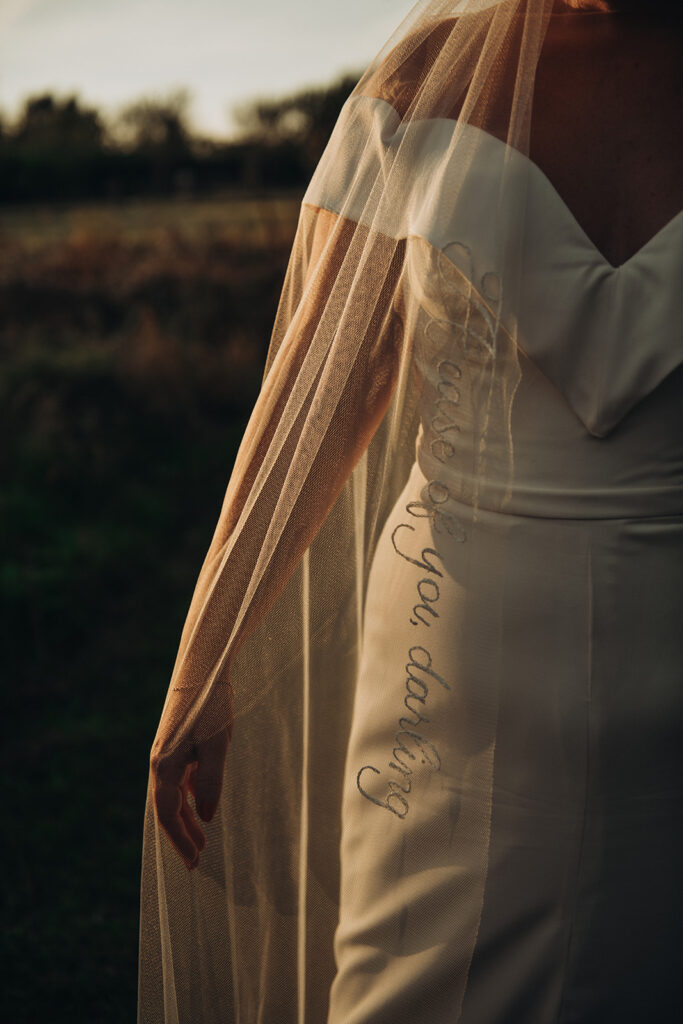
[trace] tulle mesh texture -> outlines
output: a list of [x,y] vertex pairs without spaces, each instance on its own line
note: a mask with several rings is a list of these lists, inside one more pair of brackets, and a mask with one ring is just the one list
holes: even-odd
[[[305,197],[274,328],[262,390],[238,453],[213,539],[196,584],[154,747],[156,761],[180,752],[190,765],[198,744],[232,726],[221,800],[199,868],[189,874],[155,818],[150,788],[146,814],[143,865],[139,1018],[141,1022],[319,1022],[325,1020],[334,967],[333,938],[338,916],[342,781],[363,631],[365,591],[377,539],[415,461],[424,380],[416,369],[415,350],[428,345],[432,358],[446,360],[432,448],[435,468],[448,463],[453,477],[451,430],[455,422],[476,424],[458,497],[476,509],[479,483],[495,464],[497,478],[514,471],[508,421],[516,378],[516,252],[522,248],[526,178],[508,152],[528,153],[534,76],[553,0],[466,0],[456,3],[425,1],[416,6],[367,70],[348,101]],[[477,802],[463,824],[462,857],[476,866],[480,906],[486,871],[497,700],[495,690],[483,693],[475,712],[480,737],[468,768]],[[485,136],[500,140],[500,159],[489,168],[492,206],[485,264],[462,239],[468,213],[467,190]],[[461,960],[461,999],[479,923],[475,911]],[[435,517],[443,495],[435,475],[424,513]],[[495,633],[494,607],[487,627]]]

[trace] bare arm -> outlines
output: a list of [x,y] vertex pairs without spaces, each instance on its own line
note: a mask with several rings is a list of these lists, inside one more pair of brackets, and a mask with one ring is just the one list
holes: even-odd
[[[366,339],[349,375],[327,431],[281,537],[242,620],[229,654],[226,674],[240,647],[265,616],[323,523],[344,484],[374,434],[390,402],[398,374],[400,335],[395,321]],[[309,266],[318,268],[315,283],[297,312],[288,350],[278,354],[277,374],[269,373],[253,413],[242,445],[251,451],[251,457],[231,484],[206,562],[220,558],[224,547],[241,514],[315,330],[322,302],[334,279],[351,235],[359,227],[326,211],[317,212]],[[188,791],[193,793],[200,817],[208,822],[216,811],[231,726],[203,743],[177,746],[170,755],[165,753],[168,740],[162,722],[151,752],[156,811],[164,829],[189,868],[195,867],[206,840],[188,803]],[[223,585],[215,588],[207,603],[203,591],[196,591],[192,601],[204,606],[184,667],[194,680],[207,679],[214,668],[229,623],[235,621],[261,549],[279,493],[276,487],[263,489],[220,573]],[[379,297],[373,324],[384,324],[394,292],[392,274]],[[399,274],[402,250],[398,248],[392,268]],[[285,447],[280,458],[286,461],[291,455]]]

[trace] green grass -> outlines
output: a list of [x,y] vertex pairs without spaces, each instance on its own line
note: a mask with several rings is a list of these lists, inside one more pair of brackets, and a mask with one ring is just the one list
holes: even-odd
[[[257,214],[226,204],[137,205],[134,231],[123,209],[118,231],[115,211],[72,208],[68,218],[41,234],[41,217],[28,210],[0,216],[4,242],[0,273],[0,534],[4,551],[0,567],[0,638],[3,654],[3,758],[6,777],[4,979],[0,1018],[9,1021],[129,1022],[135,1019],[140,852],[148,756],[192,588],[213,531],[239,439],[257,389],[296,219],[296,200],[260,204],[261,228],[245,227]],[[84,218],[89,230],[72,230]]]

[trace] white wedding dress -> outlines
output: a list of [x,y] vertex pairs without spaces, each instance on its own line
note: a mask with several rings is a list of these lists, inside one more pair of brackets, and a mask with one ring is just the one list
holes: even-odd
[[[681,668],[683,656],[683,215],[676,216],[622,266],[612,266],[590,241],[543,172],[522,154],[513,155],[526,186],[524,262],[519,277],[519,372],[510,368],[511,413],[509,438],[488,438],[485,468],[476,487],[467,470],[486,427],[486,383],[464,355],[461,333],[447,341],[448,298],[414,272],[409,287],[425,289],[423,310],[440,337],[426,329],[414,345],[414,367],[424,383],[414,471],[382,532],[368,585],[363,653],[347,761],[343,807],[341,907],[329,1020],[335,1024],[508,1024],[600,1024],[677,1020],[681,906]],[[477,132],[476,159],[458,208],[423,211],[419,234],[435,251],[468,256],[473,282],[491,273],[489,182],[506,147],[492,136]],[[380,100],[366,100],[377,117],[391,116]],[[438,154],[442,129],[433,121],[432,153]],[[333,210],[334,197],[312,197]]]

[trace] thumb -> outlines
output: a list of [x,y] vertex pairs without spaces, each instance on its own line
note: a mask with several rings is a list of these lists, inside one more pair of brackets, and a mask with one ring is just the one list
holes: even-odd
[[228,744],[228,735],[227,730],[223,730],[197,746],[196,750],[197,764],[192,780],[197,812],[203,821],[208,822],[213,818],[220,798],[222,786],[225,761]]

